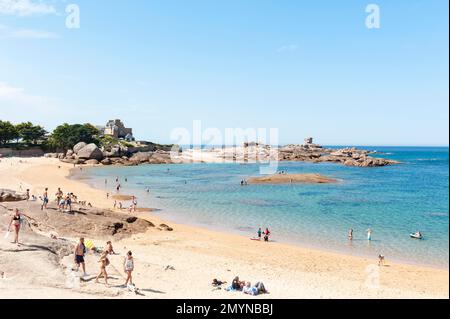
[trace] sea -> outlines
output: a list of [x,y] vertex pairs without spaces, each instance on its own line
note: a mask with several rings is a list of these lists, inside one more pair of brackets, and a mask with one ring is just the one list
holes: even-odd
[[[334,184],[240,185],[241,180],[254,176],[259,176],[261,164],[241,164],[237,163],[201,164],[145,165],[129,167],[119,167],[105,166],[85,169],[73,176],[95,187],[115,194],[116,177],[122,186],[121,194],[137,195],[139,207],[155,208],[154,214],[168,221],[202,227],[213,230],[238,234],[250,239],[256,235],[258,228],[269,228],[273,241],[359,256],[376,258],[380,254],[391,261],[445,268],[449,267],[449,147],[382,147],[359,147],[377,151],[376,157],[383,157],[400,161],[399,165],[371,168],[348,167],[333,163],[280,162],[277,169],[291,174],[302,173],[317,173],[340,180]],[[419,231],[424,235],[422,240],[412,239],[409,234]],[[366,231],[370,228],[373,232],[371,241],[367,240]],[[347,236],[350,227],[355,237],[350,241]]]

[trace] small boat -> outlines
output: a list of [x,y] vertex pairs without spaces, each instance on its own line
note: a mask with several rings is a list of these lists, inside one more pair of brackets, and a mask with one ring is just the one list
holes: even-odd
[[416,233],[412,234],[411,232],[410,237],[416,239],[421,239],[419,240],[423,239],[423,235],[419,233]]

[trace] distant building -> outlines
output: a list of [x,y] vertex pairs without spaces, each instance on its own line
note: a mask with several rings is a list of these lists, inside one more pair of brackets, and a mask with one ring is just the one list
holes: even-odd
[[120,119],[117,119],[108,121],[103,130],[103,134],[109,136],[120,139],[125,139],[131,141],[135,140],[134,139],[132,131],[132,128],[126,128]]

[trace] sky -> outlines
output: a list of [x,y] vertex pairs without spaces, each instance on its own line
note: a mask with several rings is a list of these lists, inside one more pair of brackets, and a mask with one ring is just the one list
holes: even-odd
[[[164,143],[174,142],[170,137],[175,128],[192,129],[194,120],[200,120],[203,128],[216,128],[223,132],[227,128],[278,128],[279,144],[301,143],[306,136],[313,136],[319,144],[330,145],[449,145],[449,115],[449,19],[448,0],[317,0],[313,1],[285,0],[96,0],[0,0],[0,119],[14,122],[31,121],[50,130],[63,122],[103,124],[110,119],[121,118],[127,127],[133,127],[135,138]],[[366,6],[375,3],[380,9],[380,28],[368,28]],[[79,10],[79,28],[70,28],[65,21],[73,16],[65,11],[70,4],[75,4]]]

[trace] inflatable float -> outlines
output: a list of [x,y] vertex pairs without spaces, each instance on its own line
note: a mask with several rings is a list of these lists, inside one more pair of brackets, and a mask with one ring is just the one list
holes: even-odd
[[419,240],[423,239],[423,235],[421,234],[412,234],[411,232],[410,236],[411,238],[416,239],[421,239]]

